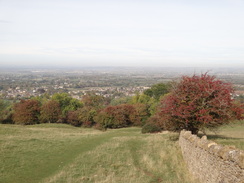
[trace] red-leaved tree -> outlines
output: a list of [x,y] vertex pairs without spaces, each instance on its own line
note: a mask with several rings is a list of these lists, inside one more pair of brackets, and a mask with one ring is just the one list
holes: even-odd
[[164,128],[177,131],[184,129],[192,131],[195,134],[197,134],[199,130],[206,128],[214,128],[227,123],[235,119],[242,119],[243,110],[242,106],[236,104],[232,98],[233,88],[230,83],[226,83],[206,73],[200,76],[194,75],[191,77],[187,76],[183,76],[180,82],[174,85],[170,94],[162,99],[161,104],[159,111],[156,115],[161,116],[161,127]]
[[140,118],[137,111],[133,105],[127,104],[119,104],[121,105],[113,106],[109,106],[100,111],[96,117],[95,118],[96,122],[100,124],[103,128],[120,128],[129,126],[136,125],[140,124]]
[[57,101],[53,100],[49,100],[49,101],[43,104],[41,108],[40,115],[40,121],[43,123],[56,123],[59,119],[60,118],[62,113],[61,114],[61,109],[59,103]]
[[67,123],[68,123],[75,126],[81,126],[82,122],[79,120],[78,115],[78,110],[74,111],[69,111],[67,115]]
[[13,108],[14,110],[13,117],[13,121],[17,124],[23,124],[27,125],[34,124],[38,123],[38,118],[40,114],[40,105],[38,101],[33,99],[28,99],[30,100],[22,100],[18,103],[15,104]]

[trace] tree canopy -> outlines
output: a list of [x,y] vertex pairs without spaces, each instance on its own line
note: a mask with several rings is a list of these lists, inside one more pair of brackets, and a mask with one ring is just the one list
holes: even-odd
[[57,93],[52,96],[52,100],[56,101],[58,102],[62,112],[63,116],[67,115],[68,111],[74,111],[83,106],[82,102],[76,99],[71,97],[69,94],[65,93]]
[[18,103],[15,104],[13,108],[14,110],[14,114],[13,119],[16,124],[24,124],[28,125],[31,124],[35,124],[39,122],[38,117],[39,119],[40,111],[40,103],[36,100],[30,99],[28,100],[22,100]]
[[170,84],[158,83],[159,84],[155,84],[151,86],[151,88],[144,91],[144,94],[148,96],[152,97],[157,100],[159,100],[161,96],[162,96],[168,93],[169,92]]
[[187,76],[183,76],[180,81],[173,86],[170,94],[166,96],[161,100],[161,104],[157,115],[159,115],[164,124],[163,126],[170,126],[166,124],[169,122],[171,129],[178,130],[184,129],[192,131],[193,133],[197,133],[200,129],[209,128],[214,128],[229,122],[234,119],[241,119],[243,112],[243,108],[239,105],[235,103],[232,97],[234,90],[230,83],[226,83],[206,73],[200,76],[194,75],[191,77]]
[[53,123],[57,122],[61,115],[61,110],[58,102],[53,100],[50,100],[48,101],[41,106],[40,117],[40,121],[44,123]]
[[121,105],[113,106],[108,106],[99,112],[95,119],[103,128],[118,128],[125,127],[138,124],[140,123],[140,116],[139,116],[137,111],[133,105],[127,104],[119,104]]

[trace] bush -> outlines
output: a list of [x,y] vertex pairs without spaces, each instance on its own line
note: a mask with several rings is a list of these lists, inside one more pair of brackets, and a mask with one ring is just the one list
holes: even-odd
[[163,130],[175,131],[179,131],[179,127],[174,123],[171,121],[164,118],[162,117],[164,116],[160,116],[160,113],[157,113],[155,114],[149,118],[148,117],[147,123],[149,123],[153,124]]
[[78,111],[69,111],[67,115],[67,123],[77,127],[82,125],[82,123],[78,118]]
[[1,99],[0,100],[0,123],[5,124],[12,124],[14,123],[12,119],[13,112],[12,111],[12,104],[9,102],[5,101]]
[[28,99],[30,100],[22,100],[18,103],[15,104],[13,108],[14,110],[13,117],[13,121],[17,124],[29,125],[36,124],[39,122],[38,119],[40,112],[40,105],[38,101],[33,99]]
[[94,122],[88,121],[84,121],[82,124],[83,127],[88,128],[92,127],[93,123]]
[[129,104],[120,104],[122,105],[113,106],[109,106],[100,111],[96,117],[95,116],[95,121],[100,124],[105,128],[119,128],[131,126],[141,124],[140,119],[140,117],[134,106]]
[[161,132],[161,128],[156,125],[152,123],[149,123],[145,124],[142,128],[141,132],[144,133],[154,133]]
[[194,75],[191,77],[187,76],[183,76],[179,83],[175,83],[170,94],[166,96],[161,100],[161,104],[158,110],[158,114],[164,122],[165,126],[167,130],[171,130],[173,126],[173,131],[179,131],[183,129],[190,130],[193,134],[197,134],[199,130],[203,130],[206,128],[210,129],[219,127],[221,125],[226,124],[236,119],[242,119],[243,110],[241,105],[235,103],[232,97],[234,90],[233,86],[229,83],[226,83],[211,76],[210,77],[207,73],[200,76]]
[[95,123],[94,118],[96,116],[97,112],[95,108],[91,107],[88,107],[86,106],[77,110],[77,117],[79,118],[77,118],[81,123],[81,124],[85,126],[83,127],[90,127]]
[[43,104],[41,108],[40,115],[40,119],[41,123],[55,123],[60,119],[61,115],[61,111],[60,106],[58,102],[53,100],[49,100],[49,101]]
[[6,118],[0,119],[0,124],[14,124],[14,121],[12,120],[13,116],[13,114],[11,113],[8,114],[4,117]]
[[108,128],[104,128],[100,123],[97,123],[92,127],[97,130],[106,131],[107,129]]

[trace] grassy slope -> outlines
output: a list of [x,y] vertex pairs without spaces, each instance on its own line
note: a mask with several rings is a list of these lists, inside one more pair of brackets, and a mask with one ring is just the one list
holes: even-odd
[[244,120],[242,121],[236,122],[229,125],[224,126],[220,127],[216,133],[215,133],[208,131],[207,130],[207,135],[209,140],[212,140],[220,144],[227,145],[233,145],[240,149],[244,150]]
[[106,132],[102,132],[91,129],[76,128],[67,125],[47,124],[41,124],[43,125],[27,126],[0,125],[0,182],[17,182],[33,183],[38,182],[63,182],[112,183],[114,182],[119,183],[145,183],[162,182],[175,183],[179,182],[184,183],[191,183],[192,181],[183,160],[176,140],[177,134],[141,134],[139,128],[132,128],[113,130],[109,130]]

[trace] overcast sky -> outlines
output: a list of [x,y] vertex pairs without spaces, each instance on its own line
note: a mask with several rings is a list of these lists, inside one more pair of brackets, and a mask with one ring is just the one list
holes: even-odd
[[202,67],[244,67],[244,0],[204,0],[200,1],[194,0],[0,0],[0,66],[87,66],[116,66],[179,67],[183,66]]

